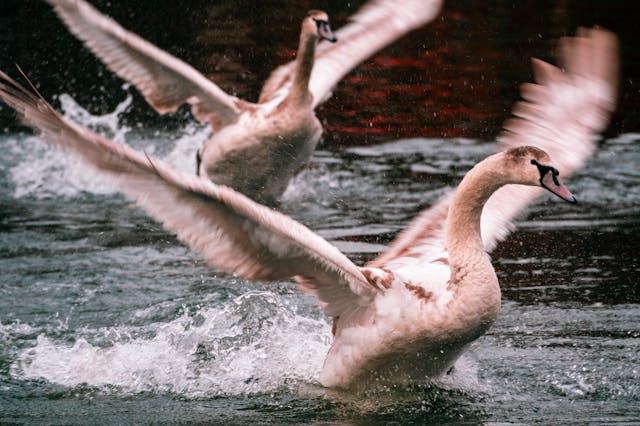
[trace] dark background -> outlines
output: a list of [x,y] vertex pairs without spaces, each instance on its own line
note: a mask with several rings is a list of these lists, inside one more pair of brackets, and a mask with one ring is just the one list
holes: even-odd
[[[620,0],[606,1],[534,0],[526,1],[445,1],[441,16],[434,22],[410,34],[363,64],[341,82],[330,101],[320,107],[318,113],[325,125],[325,147],[373,143],[405,137],[450,137],[459,136],[489,140],[495,136],[518,95],[518,84],[531,80],[529,57],[536,56],[551,61],[558,37],[574,33],[578,25],[600,25],[616,32],[621,39],[623,67],[621,72],[620,103],[608,135],[640,130],[640,85],[638,23],[637,4]],[[308,9],[321,8],[330,14],[334,28],[339,28],[363,1],[287,1],[125,0],[91,0],[94,5],[129,29],[191,64],[230,93],[255,101],[263,83],[273,69],[294,57],[301,18]],[[126,96],[121,81],[107,70],[70,34],[43,0],[1,0],[0,5],[0,69],[16,75],[14,63],[20,64],[48,100],[61,93],[68,93],[95,114],[111,111]],[[187,107],[172,116],[159,118],[133,89],[134,103],[124,120],[150,127],[168,127],[180,125],[189,117]],[[13,114],[4,107],[0,111],[0,129],[14,130]]]

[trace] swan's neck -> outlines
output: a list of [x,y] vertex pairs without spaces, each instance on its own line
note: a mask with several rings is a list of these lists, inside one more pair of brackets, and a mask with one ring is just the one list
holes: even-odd
[[486,202],[493,193],[505,183],[498,166],[494,167],[492,157],[478,164],[468,172],[458,187],[451,203],[447,220],[447,248],[449,252],[450,262],[457,263],[461,260],[458,255],[462,254],[465,258],[468,254],[486,254],[481,236],[480,222],[482,210]]
[[309,82],[314,63],[314,59],[317,42],[317,37],[302,31],[299,44],[296,60],[296,65],[293,86],[286,100],[297,105],[306,104],[312,101],[312,96],[309,90]]
[[460,184],[450,206],[447,222],[447,239],[446,243],[451,271],[450,286],[469,320],[478,321],[483,327],[487,327],[494,321],[500,307],[500,290],[495,271],[486,252],[482,241],[480,228],[482,209],[492,193],[507,182],[502,171],[499,158],[493,155],[470,170]]

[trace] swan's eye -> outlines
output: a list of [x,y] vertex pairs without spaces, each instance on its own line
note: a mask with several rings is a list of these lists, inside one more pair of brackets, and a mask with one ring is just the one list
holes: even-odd
[[540,175],[540,182],[542,183],[544,177],[548,172],[552,172],[552,179],[555,185],[559,186],[560,184],[557,176],[559,176],[559,171],[555,168],[551,166],[548,166],[541,164],[536,160],[532,159],[530,163],[534,165],[538,168]]
[[312,18],[313,20],[316,24],[319,31],[321,31],[325,30],[329,27],[329,23],[325,20],[314,18]]
[[331,42],[336,42],[337,40],[331,29],[330,23],[326,20],[322,19],[312,18],[315,23],[316,22],[318,35],[323,39],[327,40]]

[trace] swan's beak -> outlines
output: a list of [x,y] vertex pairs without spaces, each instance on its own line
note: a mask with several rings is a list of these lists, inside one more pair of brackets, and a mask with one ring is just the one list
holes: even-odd
[[337,38],[333,32],[330,25],[328,21],[320,20],[316,21],[318,28],[318,33],[321,39],[323,39],[333,43],[337,41]]
[[559,175],[549,172],[544,175],[540,180],[541,185],[548,190],[559,197],[568,202],[573,203],[577,203],[576,199],[562,182],[558,176]]
[[541,186],[568,202],[573,203],[577,203],[576,199],[561,181],[559,177],[559,171],[554,167],[542,164],[533,158],[530,163],[537,167],[540,174],[539,183],[540,181]]

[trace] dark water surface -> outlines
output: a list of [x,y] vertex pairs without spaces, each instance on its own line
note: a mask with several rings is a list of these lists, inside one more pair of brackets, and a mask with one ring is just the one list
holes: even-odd
[[[60,153],[45,150],[34,137],[7,135],[0,140],[7,153],[3,159],[0,236],[0,419],[31,423],[223,422],[231,424],[259,423],[382,424],[389,422],[442,422],[531,423],[640,421],[640,370],[636,362],[640,347],[640,256],[635,248],[640,234],[640,177],[636,166],[640,160],[640,135],[628,134],[606,141],[584,171],[567,182],[581,202],[576,206],[544,198],[518,224],[519,229],[492,256],[503,287],[503,308],[497,324],[459,362],[455,373],[444,382],[405,389],[379,389],[362,396],[338,395],[318,387],[317,376],[330,341],[330,326],[311,298],[300,294],[292,283],[251,283],[208,270],[201,260],[81,166]],[[311,168],[290,187],[283,208],[360,262],[374,256],[420,208],[428,205],[475,162],[491,152],[494,144],[461,139],[415,139],[340,151],[318,151]],[[190,127],[182,134],[128,134],[128,142],[187,169],[203,130]]]
[[[503,307],[497,324],[464,355],[447,381],[400,389],[377,389],[359,396],[330,393],[316,383],[330,340],[330,326],[311,298],[300,294],[292,282],[254,283],[210,271],[204,263],[92,173],[64,154],[46,149],[36,138],[16,131],[10,112],[0,111],[6,129],[0,144],[0,422],[75,424],[183,423],[330,424],[482,423],[493,424],[640,423],[640,253],[640,142],[638,105],[636,16],[628,2],[499,2],[448,2],[442,19],[390,48],[350,75],[320,112],[327,128],[324,148],[316,153],[312,166],[290,186],[282,209],[337,245],[359,264],[376,255],[418,213],[493,149],[491,141],[517,94],[517,84],[530,79],[527,58],[533,54],[549,58],[558,35],[572,33],[576,25],[599,23],[619,32],[623,40],[622,105],[604,143],[588,165],[566,183],[581,202],[575,206],[544,197],[518,223],[518,229],[491,254],[503,288]],[[20,62],[49,99],[55,95],[65,114],[157,156],[184,170],[193,170],[194,152],[209,131],[195,125],[185,112],[159,120],[132,90],[127,90],[73,40],[41,1],[4,0],[0,5],[0,64],[3,70]],[[229,90],[253,100],[270,69],[293,56],[300,8],[323,7],[342,23],[357,4],[325,1],[321,3],[215,2],[157,2],[150,12],[141,7],[152,2],[95,1],[121,22],[189,61]]]

